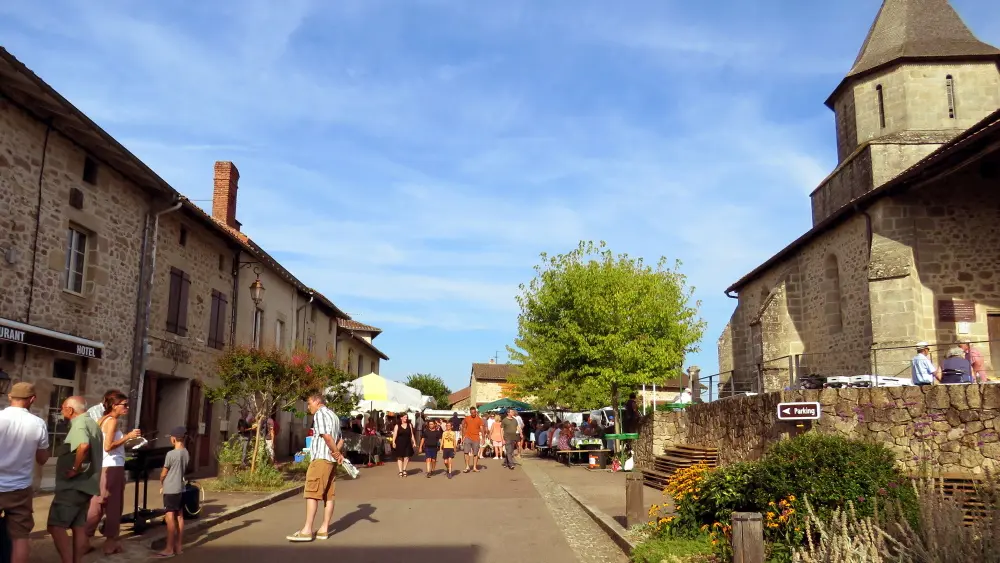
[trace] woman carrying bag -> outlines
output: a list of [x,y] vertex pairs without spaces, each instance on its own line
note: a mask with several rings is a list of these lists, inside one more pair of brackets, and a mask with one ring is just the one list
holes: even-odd
[[393,454],[396,459],[399,470],[399,477],[403,478],[408,475],[407,469],[409,458],[413,456],[416,444],[413,425],[409,421],[408,414],[404,413],[400,415],[399,421],[394,428],[392,437],[393,445]]

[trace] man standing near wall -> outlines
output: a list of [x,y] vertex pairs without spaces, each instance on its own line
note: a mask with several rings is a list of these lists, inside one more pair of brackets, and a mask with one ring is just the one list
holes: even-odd
[[917,344],[917,353],[911,361],[911,371],[913,384],[918,386],[927,385],[932,385],[935,379],[940,383],[941,377],[941,372],[940,368],[934,365],[930,358],[930,345],[926,342],[921,342]]
[[974,383],[986,383],[989,379],[986,372],[984,359],[982,353],[972,346],[971,340],[965,339],[958,345],[965,352],[965,358],[971,364],[972,372],[972,378]]
[[49,445],[47,429],[44,420],[28,412],[36,398],[34,385],[23,381],[13,385],[8,397],[10,406],[0,412],[0,509],[3,513],[7,531],[12,542],[12,563],[27,563],[30,549],[29,535],[34,526],[33,509],[33,490],[32,486],[35,464],[43,465],[49,459]]

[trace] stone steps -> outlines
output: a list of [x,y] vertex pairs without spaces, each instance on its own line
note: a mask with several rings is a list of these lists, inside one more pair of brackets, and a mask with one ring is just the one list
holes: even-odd
[[654,488],[663,489],[668,481],[676,471],[702,463],[711,467],[716,467],[718,462],[717,449],[685,445],[679,445],[667,449],[664,454],[655,457],[652,467],[642,470],[645,484]]

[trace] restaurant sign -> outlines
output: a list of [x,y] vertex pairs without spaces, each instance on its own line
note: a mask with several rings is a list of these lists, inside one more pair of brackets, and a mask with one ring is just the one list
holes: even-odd
[[78,337],[6,319],[0,318],[0,341],[9,342],[47,349],[87,358],[102,359],[104,344]]

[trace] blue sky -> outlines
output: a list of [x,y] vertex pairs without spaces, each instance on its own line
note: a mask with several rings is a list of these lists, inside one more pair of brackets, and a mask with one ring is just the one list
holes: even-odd
[[[809,194],[835,164],[833,115],[822,103],[851,65],[879,5],[878,1],[723,0],[602,2],[589,0],[474,2],[455,0],[247,0],[236,2],[22,1],[0,3],[2,44],[183,193],[210,208],[213,161],[234,160],[241,172],[238,215],[246,233],[356,319],[385,329],[376,342],[391,358],[382,373],[398,380],[413,372],[434,372],[456,389],[467,385],[471,363],[501,354],[516,334],[517,284],[530,280],[539,252],[568,252],[582,239],[606,240],[612,249],[653,260],[661,255],[682,260],[709,326],[701,350],[688,359],[706,374],[717,372],[716,341],[734,307],[722,290],[810,227]],[[1000,46],[1000,9],[994,0],[953,0],[953,4],[980,39]]]

